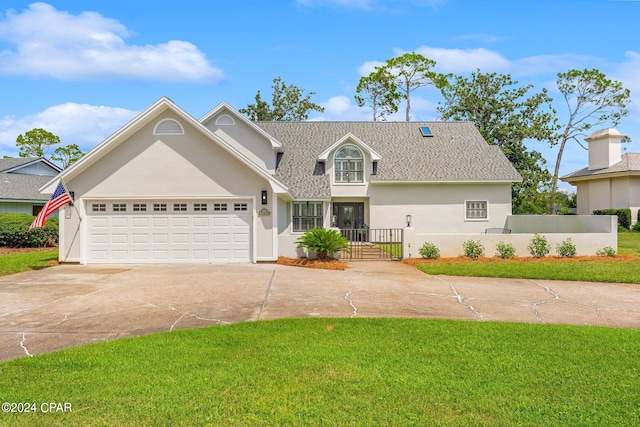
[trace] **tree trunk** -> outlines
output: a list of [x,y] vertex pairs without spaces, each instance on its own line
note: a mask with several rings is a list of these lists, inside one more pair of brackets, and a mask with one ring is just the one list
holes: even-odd
[[550,214],[555,215],[555,198],[557,190],[557,186],[559,177],[559,170],[562,157],[565,146],[567,141],[566,136],[561,142],[554,170],[554,173],[552,181],[551,197],[550,206]]

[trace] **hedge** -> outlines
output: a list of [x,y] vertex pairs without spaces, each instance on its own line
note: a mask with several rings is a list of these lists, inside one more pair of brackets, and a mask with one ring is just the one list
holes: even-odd
[[631,225],[631,210],[628,208],[621,208],[619,209],[612,209],[594,210],[593,213],[595,215],[617,215],[618,219],[618,225],[628,230],[630,229]]
[[56,246],[58,243],[58,218],[54,217],[47,220],[44,227],[28,230],[35,217],[27,214],[13,213],[2,213],[0,216],[0,246],[16,248]]

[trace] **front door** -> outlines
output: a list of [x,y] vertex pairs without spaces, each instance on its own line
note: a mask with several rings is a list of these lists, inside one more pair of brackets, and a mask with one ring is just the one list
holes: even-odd
[[345,202],[347,203],[333,203],[333,214],[335,217],[337,227],[341,229],[361,229],[365,225],[364,218],[364,203],[356,203],[358,202],[351,203]]

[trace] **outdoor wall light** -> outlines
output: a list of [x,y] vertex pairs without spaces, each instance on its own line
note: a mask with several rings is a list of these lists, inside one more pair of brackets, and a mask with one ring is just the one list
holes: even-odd
[[268,204],[267,193],[267,191],[266,190],[262,190],[261,195],[261,203],[264,205]]
[[412,217],[412,215],[408,214],[406,216],[407,227],[411,227]]

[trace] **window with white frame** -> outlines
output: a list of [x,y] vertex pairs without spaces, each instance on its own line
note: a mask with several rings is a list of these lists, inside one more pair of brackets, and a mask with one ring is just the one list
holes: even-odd
[[145,203],[133,203],[133,211],[136,212],[146,212],[147,210],[147,204]]
[[323,202],[293,202],[293,231],[298,232],[305,231],[323,226]]
[[214,203],[214,211],[227,211],[227,203]]
[[194,203],[194,211],[202,212],[207,210],[208,207],[206,203]]
[[114,203],[112,206],[112,211],[115,212],[126,212],[126,204],[124,203]]
[[363,156],[361,151],[353,145],[345,145],[335,153],[335,182],[340,183],[363,183]]
[[488,201],[466,201],[465,219],[470,220],[486,220],[488,217],[488,209],[487,211]]
[[185,203],[174,203],[173,206],[173,211],[176,212],[183,212],[187,211],[187,204]]
[[247,211],[248,207],[247,203],[235,203],[234,206],[234,211]]
[[165,203],[155,203],[154,202],[153,207],[154,212],[166,212],[167,210],[167,204]]
[[92,206],[92,211],[95,212],[106,212],[106,203],[93,203]]

